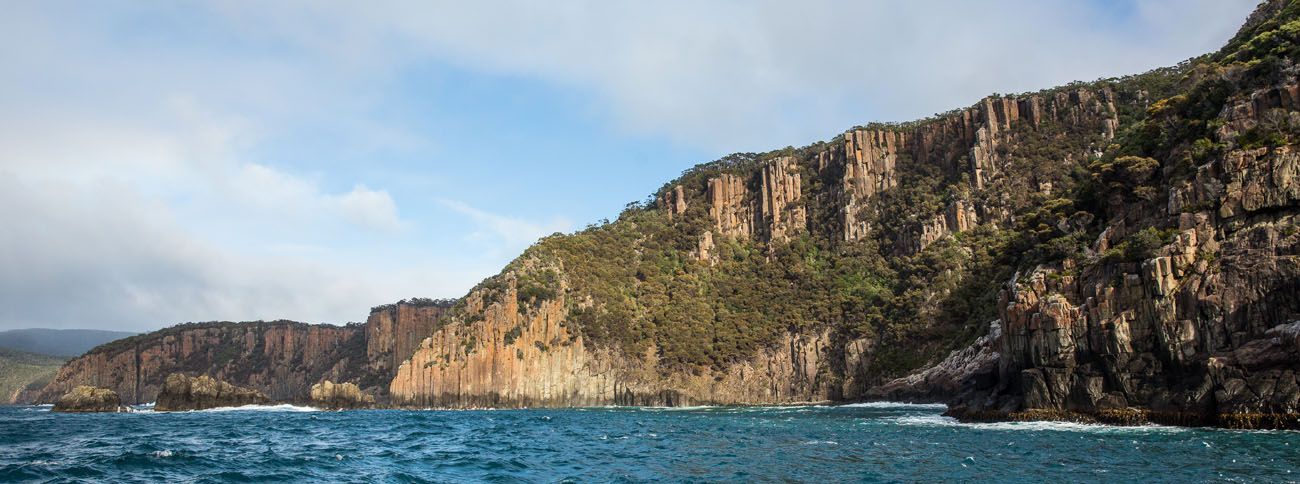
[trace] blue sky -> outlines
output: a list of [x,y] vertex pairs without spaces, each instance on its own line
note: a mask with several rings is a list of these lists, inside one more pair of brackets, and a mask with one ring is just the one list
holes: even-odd
[[913,119],[971,104],[987,93],[1035,90],[1076,80],[1139,72],[1212,50],[1229,37],[1253,7],[1253,0],[1093,0],[704,2],[283,2],[11,2],[0,24],[0,210],[0,327],[81,327],[146,330],[186,321],[284,318],[336,323],[365,319],[367,307],[407,297],[458,297],[540,236],[609,218],[691,166],[736,151],[759,151],[827,139],[855,124]]

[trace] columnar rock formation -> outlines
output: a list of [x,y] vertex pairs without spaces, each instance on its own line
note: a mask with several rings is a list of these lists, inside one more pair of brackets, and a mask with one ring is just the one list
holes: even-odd
[[778,345],[721,372],[662,374],[652,347],[640,355],[627,355],[605,348],[592,348],[565,323],[565,300],[561,297],[534,305],[520,303],[514,274],[506,274],[506,285],[499,296],[480,289],[467,296],[467,314],[482,315],[474,321],[452,322],[423,343],[415,355],[401,366],[389,390],[395,405],[423,407],[505,407],[620,405],[674,405],[802,402],[842,399],[847,388],[861,389],[857,383],[845,383],[831,374],[829,367],[857,366],[859,361],[833,351],[834,343],[826,332],[808,335],[786,334]]
[[128,404],[147,403],[156,399],[167,375],[176,372],[207,375],[237,385],[252,388],[280,401],[302,401],[307,399],[311,385],[326,379],[358,382],[363,388],[383,397],[398,365],[412,354],[419,342],[431,334],[447,307],[446,301],[412,300],[373,308],[366,325],[311,325],[287,321],[239,323],[195,323],[182,325],[106,344],[68,362],[45,388],[31,396],[30,401],[50,403],[77,385],[92,385],[113,389]]
[[391,375],[401,363],[412,355],[422,340],[430,335],[448,308],[446,304],[419,304],[403,301],[398,303],[373,308],[367,321],[365,328],[367,355],[370,368],[381,374]]
[[257,323],[202,323],[179,326],[106,344],[68,362],[38,397],[38,401],[51,401],[74,386],[88,384],[108,388],[118,392],[127,404],[154,402],[167,375],[176,372],[191,372],[207,374],[219,379],[258,389],[277,399],[303,398],[311,384],[326,376],[336,378],[353,371],[352,366],[364,363],[364,336],[361,326],[310,325],[285,321]]
[[788,240],[789,236],[804,229],[807,223],[806,208],[798,202],[802,194],[801,176],[797,171],[799,167],[791,157],[781,157],[763,166],[761,173],[761,195],[760,206],[762,219],[767,230],[768,240],[783,241]]
[[[965,418],[1020,418],[1024,416],[1095,419],[1119,422],[1147,421],[1237,427],[1300,427],[1300,384],[1296,381],[1300,352],[1300,237],[1296,209],[1300,204],[1300,167],[1294,145],[1265,149],[1237,149],[1207,161],[1187,183],[1170,186],[1167,209],[1149,216],[1170,226],[1163,246],[1151,257],[1138,261],[1117,261],[1089,266],[1081,272],[1071,267],[1043,267],[1007,283],[998,308],[1005,331],[1000,343],[999,375],[996,388],[971,389],[956,402],[952,413]],[[1260,106],[1295,105],[1294,83],[1241,96],[1224,111],[1223,138],[1230,139],[1259,122]],[[1109,228],[1097,243],[1099,250],[1118,245],[1136,229],[1120,223]]]
[[725,173],[717,177],[708,180],[707,194],[709,215],[714,222],[716,231],[722,236],[737,238],[747,238],[753,233],[754,211],[746,202],[746,187],[741,177]]
[[[989,97],[972,107],[913,125],[854,129],[810,156],[810,172],[835,178],[839,238],[852,243],[870,235],[870,219],[878,207],[877,199],[898,186],[900,164],[922,164],[932,166],[940,173],[966,173],[970,188],[978,194],[1001,177],[1006,155],[1002,147],[1013,146],[1024,133],[1050,124],[1053,130],[1096,136],[1097,142],[1087,146],[1088,150],[1102,150],[1104,141],[1113,138],[1119,121],[1113,93],[1108,89],[1093,90],[1080,88],[1048,94],[1035,94],[1017,98]],[[707,206],[707,212],[713,223],[713,236],[783,242],[794,232],[807,229],[809,213],[800,161],[782,155],[764,163],[753,179],[727,172],[708,178],[703,187],[693,188],[677,184],[662,192],[657,202],[671,217],[683,213],[695,192]],[[934,240],[955,232],[968,230],[983,222],[1005,222],[1005,212],[995,201],[975,198],[954,201],[930,218],[917,222],[911,234],[898,246],[906,255],[918,252]],[[1085,159],[1093,151],[1081,151],[1070,155]],[[746,187],[757,187],[754,194]]]

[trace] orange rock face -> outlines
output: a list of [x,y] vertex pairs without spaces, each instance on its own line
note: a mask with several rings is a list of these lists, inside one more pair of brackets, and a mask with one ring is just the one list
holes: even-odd
[[412,355],[422,340],[431,334],[445,312],[447,307],[439,305],[418,305],[402,302],[391,305],[383,306],[373,309],[366,323],[366,346],[370,367],[379,372],[391,374],[401,363]]
[[565,324],[564,296],[534,304],[519,301],[513,276],[507,273],[504,293],[494,301],[485,297],[487,291],[477,291],[467,296],[466,318],[452,320],[423,342],[411,358],[401,365],[389,388],[393,404],[420,407],[544,407],[610,405],[672,405],[801,402],[841,398],[846,387],[826,369],[835,365],[828,334],[786,335],[780,344],[724,371],[662,373],[651,348],[643,355],[627,355],[591,347]]

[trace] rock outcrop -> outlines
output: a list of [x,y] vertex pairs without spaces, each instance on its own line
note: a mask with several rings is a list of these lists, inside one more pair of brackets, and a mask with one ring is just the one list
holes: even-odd
[[[997,386],[969,390],[954,402],[952,414],[967,419],[1056,418],[1087,419],[1121,423],[1146,422],[1252,428],[1300,428],[1300,356],[1294,336],[1300,325],[1300,170],[1294,144],[1265,148],[1238,147],[1203,162],[1187,182],[1170,184],[1164,207],[1147,213],[1126,205],[1112,206],[1126,215],[1104,232],[1093,248],[1099,253],[1132,241],[1137,229],[1122,220],[1143,218],[1146,226],[1167,227],[1161,248],[1134,261],[1108,257],[1082,267],[1041,267],[1006,284],[998,309],[1004,325]],[[1288,84],[1239,95],[1219,114],[1225,121],[1219,137],[1236,140],[1238,131],[1253,128],[1260,111],[1252,106],[1295,105]]]
[[995,383],[999,366],[999,352],[1002,334],[999,322],[993,322],[987,335],[983,336],[969,347],[954,351],[941,362],[905,377],[899,378],[869,389],[865,395],[867,399],[918,403],[945,402],[954,395],[967,391],[988,389]]
[[74,388],[59,398],[54,405],[51,411],[69,413],[106,413],[129,412],[129,408],[122,405],[121,400],[117,393],[109,389],[82,385]]
[[277,400],[305,399],[311,383],[327,378],[353,378],[366,367],[365,334],[362,325],[339,326],[306,324],[286,321],[245,323],[200,323],[180,325],[103,345],[65,364],[36,399],[41,402],[51,401],[77,385],[90,385],[113,389],[128,405],[155,401],[167,376],[176,372],[210,375],[217,379],[257,389]]
[[370,368],[380,375],[385,375],[381,385],[387,387],[387,382],[400,364],[412,355],[422,340],[430,335],[448,308],[449,303],[432,301],[420,303],[403,301],[398,303],[377,307],[372,309],[365,326],[366,348]]
[[373,396],[364,393],[356,384],[348,382],[335,384],[328,379],[312,386],[310,393],[310,401],[313,406],[330,409],[356,409],[371,408],[375,406],[375,400]]
[[239,387],[217,380],[205,375],[191,378],[179,372],[168,375],[159,394],[154,409],[156,411],[188,411],[227,407],[237,407],[251,405],[265,405],[272,401],[264,394],[256,390]]
[[836,343],[826,331],[805,335],[785,334],[780,343],[722,371],[662,373],[653,347],[643,354],[628,355],[606,348],[593,348],[567,324],[564,297],[521,307],[514,274],[506,274],[504,293],[492,298],[485,289],[468,294],[466,312],[482,316],[472,320],[453,321],[433,334],[399,370],[389,390],[394,405],[418,407],[546,407],[617,405],[675,406],[683,405],[785,403],[842,399],[848,386],[829,369],[861,364],[835,351]]
[[155,401],[168,375],[177,372],[208,375],[231,384],[255,389],[278,401],[305,401],[312,384],[323,380],[356,382],[363,390],[382,399],[399,364],[413,354],[420,341],[430,335],[451,303],[447,301],[412,299],[373,308],[365,324],[333,325],[312,325],[288,321],[233,323],[222,322],[185,324],[104,344],[66,363],[43,389],[23,394],[28,402],[51,402],[77,385],[93,385],[115,390],[128,405]]

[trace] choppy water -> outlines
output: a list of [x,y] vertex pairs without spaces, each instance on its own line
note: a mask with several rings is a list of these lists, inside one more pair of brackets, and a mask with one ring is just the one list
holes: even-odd
[[613,408],[557,410],[324,412],[288,406],[257,410],[81,415],[54,414],[41,407],[0,407],[0,481],[330,481],[334,482],[489,481],[939,481],[1140,481],[1193,482],[1210,480],[1274,482],[1300,480],[1300,432],[1254,432],[1153,427],[1109,427],[1054,423],[961,424],[940,416],[942,406],[865,404],[835,407],[700,408],[692,409]]

